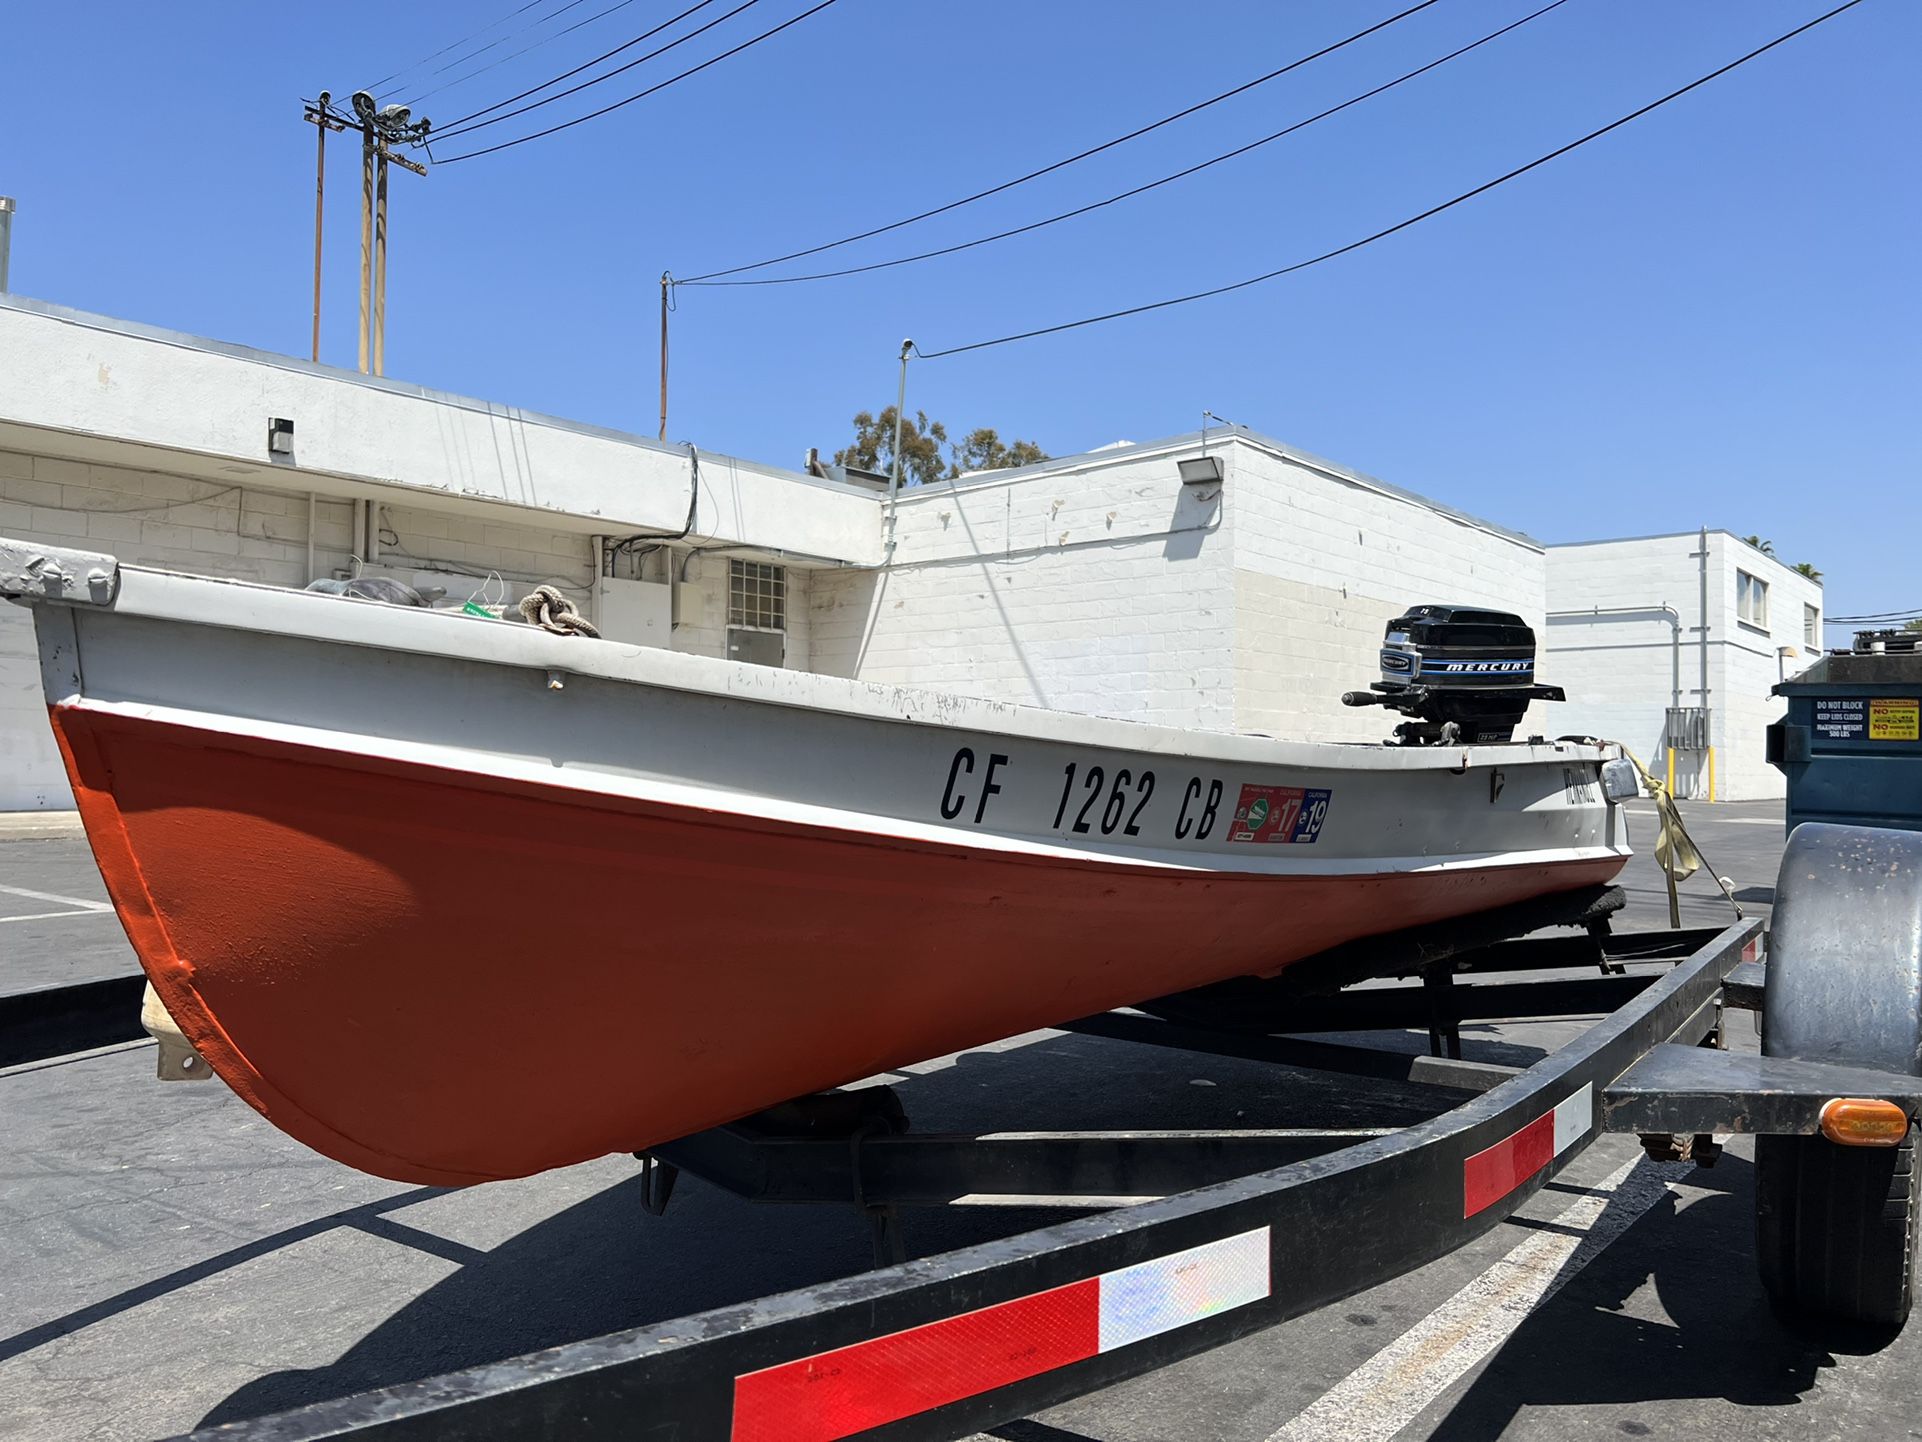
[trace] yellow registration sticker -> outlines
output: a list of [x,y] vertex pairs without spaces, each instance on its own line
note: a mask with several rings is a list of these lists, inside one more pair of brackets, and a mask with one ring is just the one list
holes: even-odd
[[1922,738],[1922,703],[1915,699],[1870,699],[1869,707],[1868,730],[1869,739],[1891,741],[1915,741]]

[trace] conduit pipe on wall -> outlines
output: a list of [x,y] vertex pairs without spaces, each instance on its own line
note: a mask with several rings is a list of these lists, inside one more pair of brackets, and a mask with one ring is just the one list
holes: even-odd
[[[1638,606],[1594,607],[1577,610],[1546,613],[1547,619],[1576,619],[1617,615],[1638,615],[1659,614],[1665,616],[1671,627],[1671,690],[1670,715],[1681,707],[1680,656],[1682,627],[1678,609],[1666,602],[1656,605]],[[1665,724],[1664,732],[1667,784],[1670,794],[1674,794],[1675,776],[1675,749]]]
[[1709,682],[1708,533],[1705,526],[1700,529],[1700,543],[1698,552],[1700,597],[1699,658],[1701,705],[1706,709],[1709,704]]
[[1567,611],[1553,611],[1546,613],[1548,619],[1573,619],[1619,615],[1658,614],[1665,616],[1671,627],[1671,709],[1680,709],[1680,654],[1682,626],[1678,610],[1665,601],[1660,604],[1637,606],[1593,607]]
[[1707,734],[1707,747],[1708,801],[1715,801],[1715,767],[1713,737],[1713,714],[1710,708],[1709,671],[1709,622],[1708,531],[1705,525],[1700,528],[1699,563],[1700,603],[1699,657],[1701,702]]

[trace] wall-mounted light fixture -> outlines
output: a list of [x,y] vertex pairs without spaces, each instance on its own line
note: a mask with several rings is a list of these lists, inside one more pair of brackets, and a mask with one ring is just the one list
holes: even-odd
[[1178,468],[1183,485],[1197,485],[1218,484],[1224,480],[1223,469],[1218,456],[1209,456],[1207,448],[1209,422],[1214,421],[1233,427],[1235,423],[1227,421],[1210,410],[1203,410],[1200,435],[1201,453],[1198,457],[1178,460]]
[[270,458],[291,458],[294,450],[294,424],[291,419],[281,418],[271,418],[268,425],[267,447]]

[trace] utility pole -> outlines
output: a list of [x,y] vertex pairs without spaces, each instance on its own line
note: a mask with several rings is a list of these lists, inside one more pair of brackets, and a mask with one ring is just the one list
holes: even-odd
[[660,316],[660,395],[658,440],[664,441],[668,414],[668,333],[672,279],[669,272],[664,271],[661,277]]
[[395,105],[377,109],[369,92],[355,92],[352,102],[362,135],[362,203],[360,312],[358,358],[361,374],[384,374],[384,330],[386,291],[387,213],[387,169],[390,162],[425,177],[427,167],[394,153],[389,147],[396,144],[417,145],[425,142],[432,125],[428,120],[410,121],[408,107]]
[[384,375],[384,328],[386,301],[388,174],[389,155],[385,140],[376,141],[376,197],[374,219],[374,268],[373,291],[372,358],[373,375]]
[[353,95],[353,105],[361,117],[362,147],[359,320],[357,336],[358,368],[361,374],[370,374],[372,234],[375,135],[372,98],[363,91]]
[[329,131],[341,131],[347,128],[346,123],[333,117],[330,112],[331,93],[322,89],[316,103],[306,108],[303,118],[316,125],[317,140],[316,163],[316,203],[312,325],[312,359],[317,363],[320,357],[325,143]]

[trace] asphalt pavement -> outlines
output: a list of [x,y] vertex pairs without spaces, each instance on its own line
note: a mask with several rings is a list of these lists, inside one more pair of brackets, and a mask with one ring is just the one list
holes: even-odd
[[[0,1071],[0,1438],[142,1440],[423,1376],[858,1272],[872,1265],[866,1223],[844,1208],[752,1207],[684,1177],[665,1217],[644,1215],[635,1163],[618,1157],[533,1178],[456,1191],[383,1183],[311,1154],[277,1132],[218,1084],[156,1084],[150,1046]],[[1280,1442],[1660,1437],[1718,1439],[1918,1437],[1922,1326],[1893,1339],[1793,1331],[1772,1318],[1754,1275],[1750,1152],[1739,1140],[1712,1171],[1646,1161],[1631,1138],[1604,1137],[1510,1221],[1460,1252],[1345,1302],[990,1433],[997,1442]],[[892,1080],[918,1127],[939,1130],[1400,1124],[1435,1112],[1435,1092],[1043,1031],[919,1066]],[[127,973],[134,967],[80,838],[58,834],[0,841],[0,991]],[[1701,846],[1751,912],[1768,910],[1782,838],[1779,804],[1687,807]],[[910,1251],[928,1254],[1061,1220],[1056,1211],[955,1208],[907,1215]],[[1467,1029],[1468,1054],[1543,1055],[1581,1030],[1568,1022]],[[1630,866],[1628,926],[1666,926],[1667,892],[1645,854]],[[1706,876],[1683,885],[1682,925],[1719,925],[1730,911]]]

